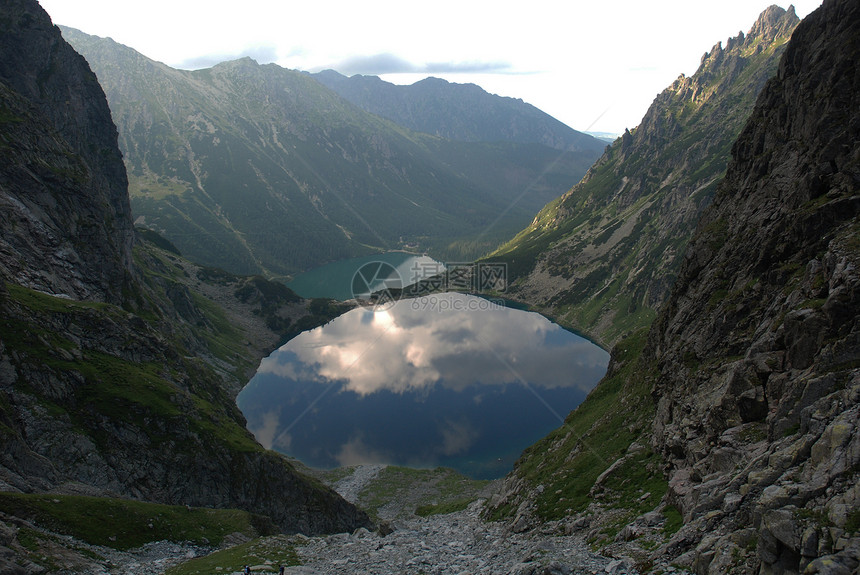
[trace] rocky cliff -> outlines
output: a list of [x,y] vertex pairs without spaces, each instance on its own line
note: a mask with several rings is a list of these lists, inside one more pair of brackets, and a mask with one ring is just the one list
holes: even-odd
[[36,2],[5,2],[0,9],[0,70],[0,201],[3,207],[0,278],[0,487],[3,491],[76,493],[198,506],[240,508],[270,517],[282,530],[312,532],[350,530],[369,523],[367,517],[321,484],[298,473],[288,461],[256,444],[234,402],[234,393],[260,360],[298,322],[311,322],[303,301],[283,286],[258,278],[243,278],[189,264],[166,241],[147,233],[162,249],[141,237],[135,240],[128,204],[125,175],[106,101],[84,60],[71,50]]
[[729,160],[731,147],[753,107],[757,93],[775,72],[780,56],[798,20],[791,6],[787,11],[773,5],[762,13],[747,34],[741,33],[705,53],[694,76],[682,76],[657,96],[639,125],[612,144],[581,181],[565,195],[547,205],[530,226],[491,257],[508,262],[512,297],[525,301],[567,325],[585,332],[609,348],[630,331],[649,324],[666,298],[677,273],[683,251],[702,211],[709,203]]
[[856,2],[829,0],[798,27],[781,62],[777,78],[766,85],[747,124],[733,148],[732,163],[685,256],[678,280],[652,331],[645,356],[654,360],[658,373],[653,395],[658,404],[651,442],[667,463],[669,498],[689,522],[672,544],[689,551],[697,572],[717,573],[731,571],[732,555],[755,542],[756,554],[747,560],[747,570],[766,572],[851,572],[860,562],[860,482],[860,256],[860,73],[860,6]]
[[[125,172],[106,98],[85,60],[61,39],[47,15],[30,1],[13,0],[2,5],[3,33],[0,42],[0,87],[3,114],[0,120],[4,160],[0,167],[3,218],[0,222],[0,265],[5,276],[39,290],[79,299],[121,302],[124,285],[129,281],[133,232]],[[39,253],[40,266],[31,266],[21,253]]]
[[606,553],[629,558],[645,571],[679,564],[699,574],[750,573],[856,573],[860,562],[860,502],[858,498],[860,387],[860,242],[860,106],[857,102],[860,6],[847,0],[828,0],[798,26],[780,62],[776,77],[767,83],[732,149],[732,160],[684,255],[677,280],[652,327],[625,338],[615,347],[608,375],[560,429],[526,451],[492,508],[494,516],[510,518],[514,530],[528,529],[543,522],[543,528],[578,532]]

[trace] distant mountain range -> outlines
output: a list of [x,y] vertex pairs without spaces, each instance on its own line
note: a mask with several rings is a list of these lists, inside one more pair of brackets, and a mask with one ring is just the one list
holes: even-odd
[[[582,140],[582,146],[559,149],[541,143],[517,141],[456,141],[414,131],[361,109],[308,75],[271,65],[261,66],[247,58],[196,71],[174,70],[117,43],[63,27],[64,37],[89,61],[108,97],[128,172],[131,203],[138,224],[158,230],[192,260],[240,273],[259,273],[279,277],[345,257],[410,246],[446,258],[470,258],[490,250],[528,222],[536,209],[578,181],[604,145],[545,116],[549,141]],[[496,121],[517,124],[524,117],[542,114],[526,104],[484,94],[474,115],[488,102],[502,101],[509,110]],[[454,100],[461,97],[456,86],[446,84]]]
[[397,85],[386,82],[375,76],[356,75],[347,77],[333,70],[326,70],[312,75],[319,81],[362,109],[391,120],[406,128],[452,140],[475,142],[490,142],[501,141],[542,144],[559,150],[601,152],[606,145],[589,135],[578,132],[533,106],[517,99],[489,94],[477,85],[450,83],[442,79],[430,77],[410,85]]

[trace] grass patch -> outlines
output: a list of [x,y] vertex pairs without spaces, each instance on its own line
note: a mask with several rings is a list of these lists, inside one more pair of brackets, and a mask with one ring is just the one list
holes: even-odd
[[[612,374],[603,379],[580,406],[566,418],[565,424],[525,451],[516,466],[516,474],[533,486],[543,485],[544,489],[536,498],[536,513],[545,520],[559,519],[585,509],[592,500],[591,490],[600,474],[626,453],[629,446],[648,428],[654,410],[650,395],[650,383],[647,379],[648,369],[641,366],[637,360],[645,343],[647,329],[642,329],[617,345],[613,352],[617,367]],[[665,491],[665,479],[648,461],[636,459],[657,457],[646,453],[633,458],[631,464],[621,466],[613,483],[608,483],[607,500],[614,499],[619,506],[635,509],[656,503]],[[490,519],[502,519],[513,514],[516,507],[509,505],[496,508],[490,515]],[[643,503],[637,500],[645,493],[639,489],[647,486],[650,494]]]
[[[392,501],[414,502],[415,515],[424,516],[456,512],[466,508],[472,501],[476,500],[480,492],[490,481],[471,479],[452,469],[440,467],[432,469],[418,469],[394,466],[387,466],[360,492],[359,505],[373,517],[378,517],[379,509]],[[412,508],[406,511],[411,512]]]
[[849,513],[845,525],[845,531],[852,534],[857,533],[860,529],[860,509],[856,509]]
[[683,517],[680,511],[673,505],[668,505],[663,509],[662,513],[665,518],[665,523],[663,527],[663,531],[666,536],[670,537],[679,531],[683,524]]
[[165,571],[165,575],[207,575],[220,572],[228,573],[240,571],[244,565],[265,566],[264,570],[255,570],[254,573],[278,573],[279,565],[294,566],[301,564],[294,547],[285,536],[275,536],[256,539],[227,549],[216,551],[208,555],[190,560]]
[[48,530],[80,539],[88,543],[123,550],[135,548],[152,541],[166,540],[178,542],[187,541],[203,545],[219,545],[227,534],[238,532],[251,536],[273,532],[274,527],[269,519],[238,510],[191,508],[130,500],[93,497],[38,494],[0,493],[0,509],[9,514],[27,519]]

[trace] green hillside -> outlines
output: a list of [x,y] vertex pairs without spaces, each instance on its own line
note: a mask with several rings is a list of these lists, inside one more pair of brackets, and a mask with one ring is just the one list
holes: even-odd
[[575,187],[543,209],[530,225],[492,255],[493,260],[508,262],[513,296],[535,306],[564,324],[583,331],[610,347],[628,332],[649,324],[665,299],[677,273],[684,250],[700,214],[709,203],[729,161],[732,146],[766,81],[775,74],[779,59],[798,21],[795,14],[775,7],[765,12],[748,34],[729,39],[724,48],[720,43],[704,56],[698,71],[690,78],[682,76],[657,96],[639,126],[615,141]]
[[472,258],[489,251],[524,225],[539,207],[578,180],[598,155],[594,151],[562,151],[538,144],[499,144],[452,142],[408,130],[356,107],[306,74],[271,65],[260,66],[248,58],[194,71],[173,70],[117,43],[65,28],[64,37],[88,59],[107,95],[127,167],[132,208],[138,224],[158,230],[191,259],[235,272],[280,277],[331,261],[409,245],[442,258]]

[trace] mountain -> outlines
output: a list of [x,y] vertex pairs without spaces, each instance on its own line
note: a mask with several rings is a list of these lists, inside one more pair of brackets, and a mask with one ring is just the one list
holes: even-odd
[[[75,515],[76,495],[102,498],[93,506],[108,509],[118,500],[244,510],[244,516],[277,530],[309,533],[352,530],[370,524],[367,516],[316,481],[299,474],[284,457],[263,449],[248,431],[233,398],[261,358],[292,331],[331,318],[329,303],[303,301],[282,285],[259,278],[243,278],[191,264],[168,242],[149,231],[134,232],[126,189],[127,181],[107,101],[86,61],[68,46],[41,7],[33,0],[13,0],[0,6],[0,202],[3,206],[0,281],[0,490],[16,494],[0,500],[0,547],[26,547],[9,527],[35,518],[18,515],[11,502],[36,502],[38,494],[49,492],[73,507],[55,511]],[[88,510],[92,533],[104,518]],[[38,514],[44,527],[53,527],[52,520]],[[7,548],[0,555],[5,573]]]
[[699,573],[855,573],[860,565],[860,522],[857,473],[860,468],[860,253],[860,75],[856,72],[860,54],[860,4],[847,0],[827,0],[797,27],[780,61],[776,76],[766,84],[732,149],[732,159],[685,252],[676,282],[651,328],[624,339],[615,347],[610,372],[561,428],[525,452],[508,482],[506,493],[494,502],[495,516],[512,518],[514,529],[526,529],[543,519],[558,519],[558,529],[580,532],[605,552],[630,558],[644,570],[672,563]]
[[649,324],[666,298],[677,273],[683,251],[703,208],[709,204],[729,160],[731,146],[751,112],[758,92],[774,73],[784,47],[798,21],[792,6],[786,11],[774,5],[763,12],[748,33],[729,39],[724,48],[720,42],[702,57],[700,67],[692,77],[681,76],[655,99],[638,127],[615,141],[575,187],[546,206],[528,227],[490,256],[493,260],[508,262],[511,297],[535,304],[538,309],[566,325],[586,332],[609,348],[627,332]]
[[[133,233],[125,171],[116,142],[117,134],[99,84],[84,60],[51,31],[51,23],[41,18],[26,28],[10,26],[0,38],[0,74],[3,115],[0,119],[6,137],[2,146],[4,160],[0,174],[2,218],[0,225],[0,273],[40,290],[81,298],[118,303],[122,286],[130,280]],[[52,68],[32,68],[34,53],[46,59]],[[39,253],[40,265],[34,266],[20,254]],[[21,1],[7,5],[8,11],[24,10]]]
[[606,143],[588,135],[574,130],[535,107],[521,100],[489,94],[477,85],[450,83],[442,79],[430,77],[408,86],[401,86],[386,82],[375,76],[357,75],[346,77],[333,70],[326,70],[312,75],[317,80],[362,109],[393,121],[410,130],[436,135],[449,140],[476,142],[500,142],[539,143],[559,150],[588,151],[598,154],[602,153]]
[[64,28],[64,36],[89,61],[107,94],[129,176],[132,207],[138,222],[163,234],[191,259],[237,273],[257,273],[280,277],[338,259],[416,244],[436,255],[468,258],[489,251],[526,224],[535,210],[581,177],[598,154],[592,151],[562,151],[538,144],[454,142],[408,130],[354,106],[306,74],[271,65],[260,66],[248,58],[197,71],[173,70],[117,43]]

